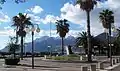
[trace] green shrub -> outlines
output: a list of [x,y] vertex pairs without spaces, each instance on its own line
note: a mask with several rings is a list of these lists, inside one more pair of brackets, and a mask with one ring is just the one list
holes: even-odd
[[57,60],[79,60],[79,56],[74,55],[71,55],[67,56],[62,56],[52,57],[52,59]]
[[58,57],[54,57],[51,59],[58,60],[65,60],[66,59],[65,56],[56,56]]
[[5,64],[8,65],[17,65],[20,60],[19,58],[10,59],[12,58],[6,58],[5,60]]
[[79,56],[75,54],[72,54],[68,55],[68,57],[79,57]]

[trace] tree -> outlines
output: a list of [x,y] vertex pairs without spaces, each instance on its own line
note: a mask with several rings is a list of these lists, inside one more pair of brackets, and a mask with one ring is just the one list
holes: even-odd
[[[19,3],[23,3],[27,1],[25,0],[14,0],[14,2],[18,4]],[[7,0],[0,0],[0,4],[4,4]]]
[[114,42],[114,47],[116,47],[116,54],[120,54],[119,50],[120,52],[120,28],[118,28],[116,29],[118,33],[117,34],[116,38]]
[[[80,33],[79,33],[77,38],[76,39],[76,45],[77,47],[82,46],[83,46],[86,54],[88,53],[87,43],[88,45],[87,40],[87,32],[82,32]],[[91,41],[92,45],[91,46],[93,47],[98,45],[98,43],[97,39],[95,39],[92,35],[91,37]],[[93,53],[92,50],[91,52]],[[92,48],[91,47],[91,49],[92,49]]]
[[7,45],[6,47],[7,47],[9,52],[13,54],[14,54],[14,59],[15,57],[16,50],[17,51],[19,51],[20,45],[16,43],[16,37],[10,37],[10,41]]
[[98,14],[101,14],[99,15],[100,21],[101,21],[104,28],[109,30],[108,35],[108,57],[110,57],[110,55],[111,45],[109,49],[109,44],[111,44],[111,29],[114,24],[112,23],[114,23],[114,19],[113,12],[107,9],[105,10],[104,10]]
[[[13,0],[16,4],[17,2],[17,4],[26,2],[26,0]],[[0,5],[2,5],[8,0],[0,0]],[[1,7],[0,7],[1,10],[3,8]]]
[[87,35],[88,49],[88,61],[92,61],[91,54],[92,49],[91,48],[91,42],[90,35],[91,37],[90,30],[90,14],[91,10],[93,10],[95,5],[98,3],[94,0],[83,0],[85,1],[81,0],[77,0],[77,2],[75,3],[79,4],[81,9],[85,11],[86,11],[87,17],[87,34],[89,35]]
[[80,34],[79,32],[79,37],[77,37],[76,41],[76,45],[77,47],[82,46],[84,47],[86,55],[88,50],[87,47],[87,32],[81,32]]
[[65,19],[63,20],[57,20],[56,25],[57,33],[59,33],[59,35],[61,38],[61,42],[62,52],[62,56],[64,53],[64,44],[63,40],[66,35],[67,32],[68,34],[69,30],[69,25],[67,20]]
[[31,26],[29,25],[33,25],[32,24],[29,17],[28,18],[26,13],[26,15],[24,15],[21,13],[19,13],[18,16],[14,16],[13,19],[13,25],[11,25],[16,27],[16,34],[21,37],[21,52],[20,56],[21,54],[21,59],[23,59],[23,39],[26,35],[26,33],[25,28],[29,28]]

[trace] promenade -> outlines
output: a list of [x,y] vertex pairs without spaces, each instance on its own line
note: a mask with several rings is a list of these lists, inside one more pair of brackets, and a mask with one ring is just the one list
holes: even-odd
[[[97,71],[109,71],[105,69],[104,70],[100,70],[98,64],[98,62],[94,63],[86,63],[78,61],[72,61],[74,62],[70,61],[72,62],[62,61],[56,61],[48,60],[44,60],[41,58],[37,57],[36,59],[35,57],[35,69],[32,69],[31,66],[31,58],[25,58],[25,59],[20,61],[19,65],[15,66],[11,66],[7,65],[4,64],[4,59],[0,59],[0,71],[81,71],[81,67],[83,66],[87,66],[88,68],[89,69],[90,69],[90,65],[94,65],[93,64],[97,66]],[[106,60],[106,57],[98,57],[98,60],[99,62],[105,60],[107,61],[104,63],[104,68],[108,68],[110,66],[108,60]],[[120,67],[116,67],[118,68],[115,70],[112,71],[119,71]]]

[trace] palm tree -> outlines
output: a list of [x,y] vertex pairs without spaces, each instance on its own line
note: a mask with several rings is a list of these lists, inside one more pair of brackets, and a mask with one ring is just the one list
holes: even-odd
[[[108,48],[109,46],[109,44],[111,44],[111,29],[114,22],[114,19],[113,12],[107,9],[105,10],[102,11],[102,13],[101,11],[99,16],[101,23],[102,21],[102,24],[105,29],[109,29],[108,39]],[[110,48],[109,47],[108,50],[108,57],[110,57],[110,55],[111,45]]]
[[[88,45],[87,40],[87,32],[82,32],[80,33],[79,33],[77,38],[76,39],[76,45],[77,47],[82,46],[83,46],[86,54],[88,53],[87,43]],[[92,35],[91,37],[91,41],[92,45],[91,46],[93,47],[98,45],[99,44],[97,39],[95,39]],[[92,49],[92,48],[91,47],[91,49]]]
[[63,40],[66,35],[67,32],[68,34],[69,30],[69,25],[67,20],[65,19],[63,20],[57,20],[56,25],[57,33],[59,33],[59,35],[61,38],[61,42],[62,52],[62,56],[64,53],[64,44]]
[[80,34],[79,32],[79,37],[77,37],[76,41],[76,45],[77,47],[82,46],[84,47],[86,55],[88,50],[87,47],[87,32],[81,32]]
[[92,61],[91,54],[91,49],[92,51],[91,46],[91,42],[90,35],[91,37],[90,30],[90,14],[91,10],[93,10],[95,5],[98,3],[94,0],[77,0],[76,4],[79,4],[81,9],[85,11],[86,11],[87,17],[87,31],[88,37],[87,35],[88,48],[88,61]]
[[14,16],[13,19],[13,25],[11,25],[16,27],[16,36],[20,36],[21,38],[21,54],[20,55],[22,60],[23,58],[23,39],[26,35],[25,27],[26,28],[28,28],[31,24],[32,26],[32,24],[29,17],[27,19],[27,15],[28,14],[24,15],[21,13],[19,13],[18,16]]
[[118,47],[116,49],[116,54],[120,54],[119,50],[120,52],[120,28],[117,28],[116,30],[118,33],[114,42],[114,46]]
[[14,58],[15,58],[15,54],[17,50],[18,52],[20,45],[16,43],[16,37],[10,37],[10,41],[7,45],[6,47],[7,47],[9,52],[13,54],[14,54]]

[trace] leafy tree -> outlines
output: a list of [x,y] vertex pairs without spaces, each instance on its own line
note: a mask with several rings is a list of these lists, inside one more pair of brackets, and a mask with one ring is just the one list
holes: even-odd
[[90,35],[91,37],[90,30],[90,14],[91,10],[93,10],[95,5],[97,4],[96,0],[83,0],[85,1],[81,0],[77,0],[77,2],[75,3],[79,4],[81,9],[85,11],[86,11],[87,17],[87,31],[88,37],[87,35],[88,48],[88,61],[92,61],[91,54],[90,52],[92,51],[91,46],[91,42]]
[[107,9],[105,10],[102,11],[102,13],[101,11],[99,16],[101,23],[102,21],[102,24],[105,29],[109,29],[108,38],[108,57],[110,57],[110,54],[109,56],[111,48],[109,48],[109,44],[111,44],[111,39],[110,41],[111,35],[111,29],[113,25],[114,21],[113,11],[111,11]]
[[[26,2],[26,0],[13,0],[16,4],[17,2],[17,4]],[[0,0],[0,5],[2,5],[8,0]],[[0,7],[1,10],[3,8],[1,7]]]
[[64,54],[64,44],[63,40],[66,35],[69,31],[69,25],[67,20],[65,19],[63,20],[57,20],[56,25],[57,33],[59,33],[59,35],[61,38],[61,44],[62,50],[62,54]]
[[21,13],[19,13],[18,16],[14,16],[13,19],[13,25],[12,26],[16,27],[16,34],[21,37],[21,59],[23,59],[23,39],[26,35],[26,33],[25,28],[29,28],[31,26],[29,25],[33,25],[32,24],[29,17],[28,18],[26,13],[26,15],[24,15]]

